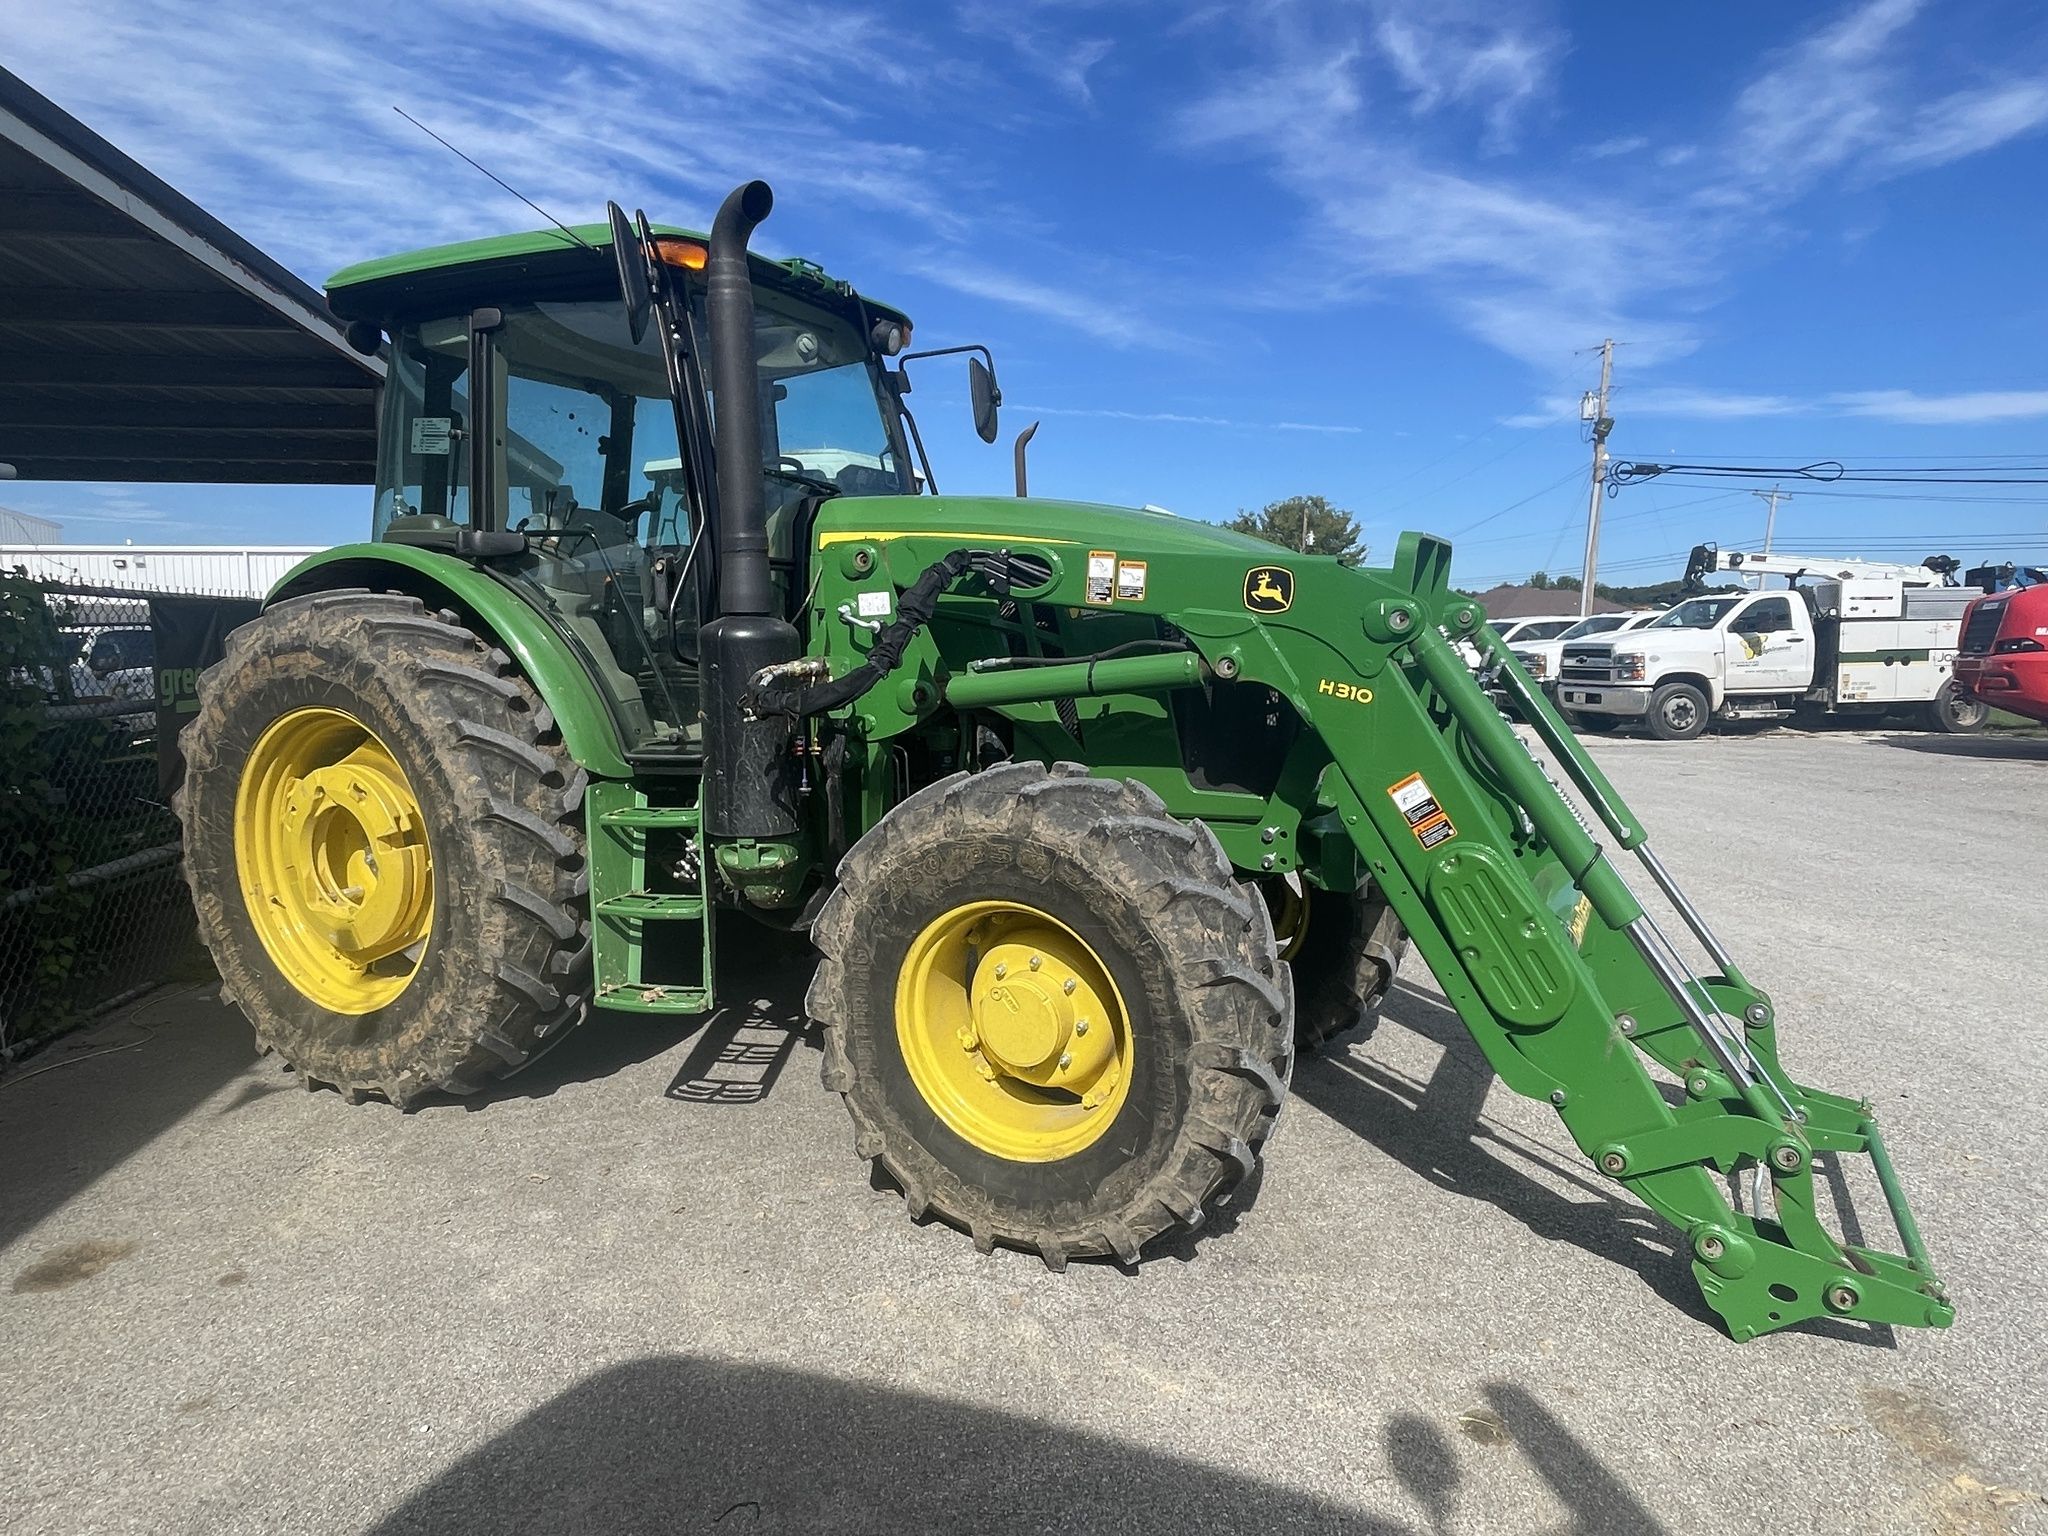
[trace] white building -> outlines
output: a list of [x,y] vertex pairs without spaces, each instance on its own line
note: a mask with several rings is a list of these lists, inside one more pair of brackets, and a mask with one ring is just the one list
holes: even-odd
[[57,542],[61,536],[60,524],[0,506],[0,546],[37,545]]
[[100,544],[69,544],[18,540],[9,525],[5,541],[0,543],[0,569],[23,568],[33,578],[59,583],[133,590],[255,597],[264,596],[295,565],[325,546],[236,546]]

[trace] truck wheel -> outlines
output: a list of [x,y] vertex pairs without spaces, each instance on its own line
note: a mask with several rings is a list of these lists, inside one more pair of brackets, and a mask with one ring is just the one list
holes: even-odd
[[1665,741],[1689,741],[1699,736],[1705,727],[1709,714],[1707,700],[1698,688],[1689,683],[1673,682],[1660,687],[1652,694],[1646,717],[1646,724],[1652,736]]
[[1926,707],[1924,718],[1927,729],[1947,734],[1971,734],[1980,731],[1988,720],[1989,708],[1984,702],[1968,694],[1953,680],[1946,681],[1937,695]]
[[1410,943],[1397,917],[1369,883],[1350,895],[1297,884],[1290,877],[1262,882],[1283,956],[1292,974],[1295,1000],[1294,1035],[1297,1050],[1310,1053],[1351,1030],[1362,1030],[1367,1039],[1377,1026],[1380,1010]]
[[1561,710],[1561,714],[1567,726],[1576,734],[1608,734],[1616,730],[1621,722],[1619,717],[1614,716]]
[[588,882],[580,817],[586,776],[567,756],[548,710],[506,657],[455,620],[407,597],[349,590],[280,603],[230,636],[223,660],[201,677],[199,714],[181,736],[187,770],[177,801],[198,925],[229,995],[251,1020],[259,1040],[313,1083],[330,1083],[356,1100],[373,1091],[403,1108],[435,1089],[468,1094],[524,1065],[582,1017],[589,995]]
[[823,958],[809,991],[807,1009],[825,1028],[823,1082],[844,1097],[855,1126],[855,1151],[895,1180],[914,1219],[933,1214],[970,1233],[984,1253],[999,1244],[1037,1253],[1056,1270],[1070,1257],[1109,1255],[1129,1265],[1160,1234],[1201,1225],[1207,1207],[1248,1178],[1282,1103],[1292,1064],[1290,985],[1263,902],[1236,880],[1212,833],[1175,818],[1140,784],[1089,777],[1078,764],[1011,763],[935,783],[904,801],[853,846],[813,931]]

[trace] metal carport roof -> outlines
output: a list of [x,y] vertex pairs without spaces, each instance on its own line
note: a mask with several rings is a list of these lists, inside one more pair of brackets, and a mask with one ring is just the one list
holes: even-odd
[[0,68],[0,464],[13,464],[20,479],[344,484],[369,482],[374,466],[374,401],[383,363],[353,351],[319,293],[6,70]]

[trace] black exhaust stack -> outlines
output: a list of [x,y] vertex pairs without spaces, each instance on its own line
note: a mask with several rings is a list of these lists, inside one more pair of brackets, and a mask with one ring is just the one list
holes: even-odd
[[704,828],[711,838],[779,838],[798,831],[792,719],[784,715],[755,720],[744,707],[751,678],[764,667],[796,659],[802,653],[800,635],[775,609],[766,531],[752,288],[746,247],[753,231],[772,209],[773,195],[767,183],[755,180],[736,188],[723,202],[712,226],[706,272],[719,507],[719,616],[700,636],[701,694],[705,733]]

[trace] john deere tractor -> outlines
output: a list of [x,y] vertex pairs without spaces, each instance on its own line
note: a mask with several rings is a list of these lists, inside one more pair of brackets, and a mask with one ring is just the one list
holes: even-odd
[[[1509,1088],[1551,1103],[1590,1163],[1677,1226],[1706,1299],[1739,1338],[1820,1316],[1940,1326],[1952,1318],[1866,1104],[1799,1085],[1779,1067],[1773,1010],[1653,855],[1643,829],[1469,601],[1448,590],[1449,546],[1407,534],[1388,569],[1350,569],[1160,513],[1059,501],[940,495],[908,405],[911,321],[810,263],[748,254],[772,194],[757,181],[726,198],[707,236],[626,219],[423,251],[344,270],[329,292],[358,345],[388,357],[372,536],[297,567],[204,679],[180,805],[198,917],[230,997],[307,1082],[407,1106],[512,1074],[593,1014],[701,1014],[718,1004],[713,928],[808,932],[820,955],[807,1006],[822,1026],[824,1083],[850,1110],[854,1147],[927,1212],[992,1246],[1128,1262],[1244,1186],[1283,1106],[1297,1050],[1368,1026],[1411,944]],[[1903,1256],[1838,1241],[1817,1213],[1815,1160],[1867,1154],[1897,1221]],[[1459,658],[1477,646],[1572,788],[1566,797]],[[994,441],[1000,393],[984,350],[964,351],[979,434]],[[1660,927],[1581,814],[1659,893]]]

